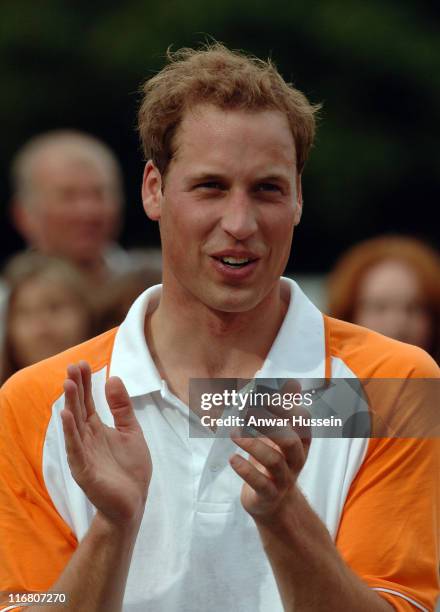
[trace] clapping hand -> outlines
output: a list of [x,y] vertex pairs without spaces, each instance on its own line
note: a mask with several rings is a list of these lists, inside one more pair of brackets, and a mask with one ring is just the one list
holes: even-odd
[[[238,454],[234,454],[230,459],[230,464],[236,472],[244,481],[241,494],[241,501],[244,508],[256,521],[261,522],[271,521],[275,514],[285,510],[289,511],[289,505],[293,503],[297,492],[296,487],[296,480],[306,460],[311,441],[310,431],[298,428],[291,425],[280,427],[276,426],[257,428],[263,435],[256,437],[242,437],[235,431],[231,437],[238,446],[249,454],[249,460]],[[288,415],[282,407],[271,406],[268,410],[271,416],[284,418],[292,416],[292,412]],[[300,391],[300,385],[293,380],[283,387],[281,393],[296,393]],[[310,416],[303,408],[295,408],[295,415],[304,415]]]
[[81,361],[76,365],[69,365],[64,385],[65,395],[65,406],[61,413],[68,461],[73,477],[91,502],[106,518],[117,524],[132,520],[141,519],[152,473],[151,457],[143,433],[134,413],[131,401],[121,379],[113,376],[107,380],[105,388],[106,397],[114,420],[114,428],[109,427],[102,422],[96,411],[91,390],[91,371],[87,362]]

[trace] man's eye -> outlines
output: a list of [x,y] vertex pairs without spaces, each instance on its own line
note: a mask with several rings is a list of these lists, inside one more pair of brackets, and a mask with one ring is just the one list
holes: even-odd
[[260,183],[259,185],[258,183],[256,190],[262,192],[281,192],[281,188],[277,184],[271,183]]
[[208,182],[204,182],[197,185],[197,188],[212,190],[223,190],[224,186],[219,182],[215,181],[206,181]]

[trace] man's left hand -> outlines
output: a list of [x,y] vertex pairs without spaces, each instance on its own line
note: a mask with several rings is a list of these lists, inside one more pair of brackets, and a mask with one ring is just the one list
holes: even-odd
[[[309,431],[300,431],[290,426],[263,428],[259,430],[265,434],[258,437],[242,437],[235,433],[230,437],[238,446],[249,454],[249,460],[238,454],[234,454],[230,459],[230,464],[235,471],[244,481],[241,496],[241,502],[246,511],[258,522],[263,523],[274,518],[279,513],[287,509],[296,497],[296,480],[305,463],[310,445],[311,440]],[[281,408],[270,407],[271,416],[287,418],[292,416],[292,412],[287,413]]]

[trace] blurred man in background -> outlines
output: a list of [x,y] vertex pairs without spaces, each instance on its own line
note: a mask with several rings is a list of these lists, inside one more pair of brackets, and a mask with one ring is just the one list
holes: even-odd
[[67,259],[76,265],[95,283],[102,284],[115,274],[129,270],[130,258],[115,242],[120,226],[123,195],[121,169],[113,153],[106,145],[90,135],[75,131],[60,130],[41,134],[28,141],[17,154],[12,164],[12,177],[13,189],[12,214],[14,225],[28,245],[42,253]]
[[[102,308],[106,313],[111,305],[106,303],[112,295],[111,308],[115,308],[114,283],[119,287],[126,274],[136,274],[140,267],[148,275],[150,267],[160,281],[160,251],[149,249],[125,251],[115,241],[119,233],[123,200],[122,171],[113,152],[102,142],[90,135],[72,130],[57,130],[38,135],[27,142],[18,152],[12,163],[12,217],[15,226],[31,250],[43,255],[64,260],[79,270],[90,290],[88,297],[92,300],[98,316]],[[11,288],[6,279],[0,279],[0,343],[8,332],[5,328],[7,297]],[[2,368],[6,373],[10,372],[7,359]],[[42,350],[48,356],[48,346]]]

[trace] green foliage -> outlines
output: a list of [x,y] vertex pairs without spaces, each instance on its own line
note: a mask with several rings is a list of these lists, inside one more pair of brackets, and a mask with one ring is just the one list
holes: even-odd
[[[438,15],[433,5],[407,0],[328,0],[279,2],[175,0],[154,3],[143,0],[112,1],[12,0],[3,2],[0,26],[0,62],[2,81],[0,112],[4,125],[0,142],[0,155],[3,172],[0,194],[4,203],[8,200],[7,170],[11,156],[27,137],[45,129],[67,126],[90,130],[113,145],[122,161],[127,179],[129,207],[125,243],[139,244],[151,238],[152,227],[139,219],[138,188],[141,163],[134,133],[137,92],[140,82],[161,67],[167,46],[195,45],[211,36],[231,46],[273,58],[286,78],[290,79],[314,101],[324,103],[318,139],[305,175],[305,218],[299,237],[302,255],[295,259],[303,269],[324,269],[345,246],[365,236],[386,230],[414,231],[421,236],[436,240],[432,202],[439,197],[438,169],[440,165],[439,149],[435,133],[439,122],[440,94],[440,43]],[[317,236],[329,256],[324,260],[308,237]],[[419,215],[414,213],[415,197]]]

